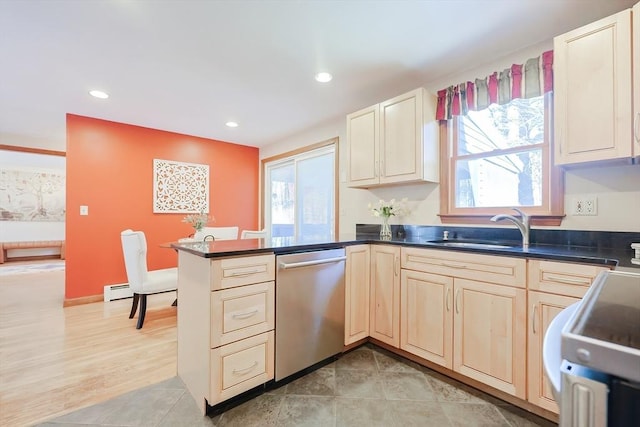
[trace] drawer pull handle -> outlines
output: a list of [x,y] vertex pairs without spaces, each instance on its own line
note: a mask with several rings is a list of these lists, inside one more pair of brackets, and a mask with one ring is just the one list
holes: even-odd
[[532,322],[532,328],[533,334],[536,334],[536,324],[537,304],[535,304],[533,305]]
[[459,296],[460,292],[459,288],[456,292],[455,297],[455,308],[456,314],[459,314]]
[[462,264],[452,263],[442,262],[441,265],[447,267],[456,268],[465,269],[468,267],[464,264]]
[[547,278],[549,280],[556,281],[562,283],[573,284],[590,285],[591,281],[591,280],[583,278],[578,278],[562,277],[550,275],[548,275]]
[[250,270],[252,271],[242,272],[231,272],[230,275],[232,277],[247,276],[262,272],[259,270]]
[[448,313],[450,310],[450,300],[451,288],[448,287],[447,290],[445,298],[446,302],[446,309]]
[[256,309],[254,310],[249,312],[234,314],[233,313],[232,318],[237,319],[246,319],[253,316],[258,313],[258,309]]
[[235,375],[243,375],[249,372],[255,368],[258,364],[257,360],[256,362],[255,360],[254,363],[250,366],[246,368],[240,369],[235,369],[231,372]]

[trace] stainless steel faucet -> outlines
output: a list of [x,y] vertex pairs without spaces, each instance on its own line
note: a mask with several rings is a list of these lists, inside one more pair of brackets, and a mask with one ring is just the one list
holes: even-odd
[[530,233],[530,217],[523,212],[517,208],[511,208],[518,212],[521,218],[520,219],[514,216],[505,214],[501,214],[493,216],[490,220],[494,222],[501,220],[509,220],[513,222],[518,228],[522,235],[522,245],[523,249],[527,249],[529,247]]

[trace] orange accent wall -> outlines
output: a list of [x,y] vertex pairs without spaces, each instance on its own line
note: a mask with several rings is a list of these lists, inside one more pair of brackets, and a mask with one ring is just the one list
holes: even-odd
[[[119,233],[126,228],[144,231],[147,239],[149,269],[169,268],[177,265],[177,252],[159,245],[187,236],[193,232],[191,226],[181,222],[185,214],[153,214],[153,158],[210,165],[210,214],[216,218],[212,226],[239,226],[240,230],[258,228],[259,152],[257,148],[75,115],[67,114],[66,183],[66,266],[65,299],[70,299],[102,294],[104,285],[127,282]],[[80,205],[88,205],[89,216],[79,216]]]

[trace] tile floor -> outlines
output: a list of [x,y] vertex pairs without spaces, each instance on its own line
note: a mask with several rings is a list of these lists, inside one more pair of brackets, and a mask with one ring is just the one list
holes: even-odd
[[346,354],[336,361],[288,384],[268,392],[212,418],[201,416],[193,399],[178,377],[129,393],[106,402],[82,409],[39,425],[43,427],[80,426],[243,426],[367,426],[402,427],[411,426],[554,426],[552,423],[412,362],[406,360],[378,347],[368,344]]

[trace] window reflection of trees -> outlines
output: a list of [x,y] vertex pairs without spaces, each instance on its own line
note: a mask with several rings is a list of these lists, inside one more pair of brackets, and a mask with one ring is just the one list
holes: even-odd
[[[487,173],[494,168],[487,168],[488,165],[513,175],[512,183],[517,185],[517,205],[522,206],[530,206],[541,205],[542,173],[542,152],[541,147],[544,143],[544,97],[516,100],[506,105],[492,105],[487,109],[480,112],[470,112],[468,116],[461,117],[458,122],[458,129],[456,171],[456,207],[496,206],[486,197],[477,197],[486,183],[481,177],[483,170]],[[515,201],[504,204],[515,204]],[[502,185],[501,191],[507,187]],[[495,197],[501,196],[494,192]]]

